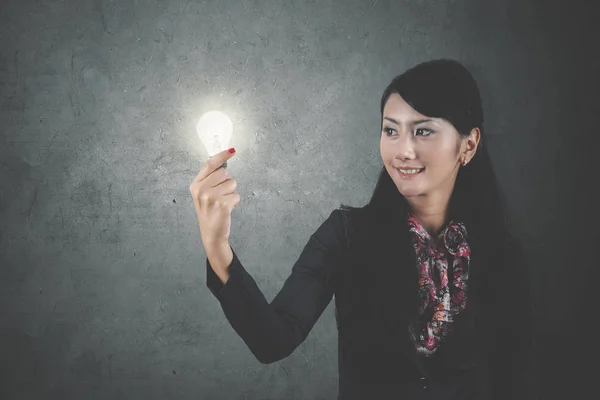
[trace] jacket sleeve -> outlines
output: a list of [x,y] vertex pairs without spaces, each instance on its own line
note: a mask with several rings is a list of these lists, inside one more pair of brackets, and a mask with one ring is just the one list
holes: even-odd
[[256,282],[244,267],[233,250],[233,259],[230,269],[230,276],[224,286],[216,275],[207,258],[207,286],[218,300],[227,319],[235,331],[244,341],[257,360],[265,364],[278,361],[290,355],[305,339],[333,296],[333,272],[339,262],[342,248],[344,244],[344,229],[341,211],[336,209],[310,237],[299,258],[292,267],[291,273],[272,302],[268,303]]
[[506,376],[511,384],[505,388],[510,399],[536,400],[540,398],[540,385],[536,338],[536,317],[529,265],[522,245],[516,238],[510,238],[509,243],[510,252],[505,253],[509,256],[505,265],[499,299],[505,304],[502,321],[498,329],[498,350],[505,361],[497,366],[505,371],[498,371],[498,376]]

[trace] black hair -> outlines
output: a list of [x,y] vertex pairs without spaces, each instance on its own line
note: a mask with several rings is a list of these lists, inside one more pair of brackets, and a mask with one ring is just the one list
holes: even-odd
[[[507,231],[505,201],[496,177],[487,147],[487,138],[483,124],[484,120],[482,102],[477,83],[470,72],[459,61],[448,59],[439,59],[421,63],[396,76],[386,88],[382,96],[380,104],[381,120],[386,102],[392,94],[397,93],[414,109],[421,114],[435,118],[442,118],[450,122],[462,137],[468,136],[472,128],[479,128],[481,136],[477,151],[471,161],[465,166],[460,167],[450,200],[448,218],[459,220],[466,225],[469,238],[479,242],[484,247],[489,249],[506,235]],[[410,210],[407,200],[401,195],[387,171],[383,165],[370,201],[364,208],[379,222],[405,220]],[[342,203],[340,208],[344,210],[356,210],[357,208]]]
[[[476,313],[468,311],[460,315],[455,322],[466,327],[480,325],[485,329],[477,334],[469,329],[457,330],[464,332],[449,339],[459,343],[479,343],[470,351],[456,350],[464,347],[446,346],[446,356],[430,359],[419,355],[413,347],[407,350],[423,373],[433,376],[444,376],[444,366],[469,364],[481,352],[490,352],[491,380],[496,391],[508,390],[511,368],[506,360],[511,344],[505,344],[507,351],[487,348],[488,343],[497,343],[495,338],[498,333],[496,317],[505,322],[502,339],[521,336],[533,339],[533,311],[517,312],[528,305],[520,303],[530,296],[522,284],[516,285],[510,278],[524,272],[525,259],[518,240],[510,233],[505,208],[505,199],[498,183],[487,147],[481,98],[477,83],[469,71],[456,60],[440,59],[422,63],[395,77],[385,90],[381,99],[380,108],[382,120],[385,105],[391,95],[397,93],[416,111],[426,116],[445,119],[451,123],[462,137],[468,136],[472,128],[479,128],[481,136],[476,153],[467,165],[460,167],[449,203],[448,218],[463,222],[467,229],[468,241],[473,256],[477,254],[469,279],[469,292],[486,311],[475,325]],[[381,171],[369,203],[362,207],[352,207],[342,203],[340,208],[346,221],[346,240],[353,257],[344,262],[344,274],[340,274],[336,298],[346,296],[353,309],[363,307],[380,319],[372,318],[372,324],[383,324],[392,332],[407,336],[406,323],[412,324],[419,316],[418,276],[417,271],[415,254],[406,222],[411,207],[399,191],[384,166]],[[356,318],[348,311],[339,315],[335,309],[339,326],[361,318],[359,313]],[[356,335],[358,345],[363,344],[361,333],[351,331],[343,336]],[[507,290],[513,291],[508,302],[500,294]],[[379,342],[389,344],[386,340],[377,341],[366,341],[371,346]],[[364,263],[372,263],[373,268],[363,268]],[[521,315],[516,320],[512,314]]]
[[[496,177],[487,147],[487,142],[483,121],[482,103],[477,83],[469,71],[456,60],[440,59],[419,64],[394,78],[382,95],[380,106],[381,119],[386,102],[393,93],[397,93],[416,111],[426,116],[445,119],[451,123],[462,137],[468,136],[472,128],[479,128],[481,136],[476,153],[467,165],[460,167],[449,203],[447,220],[453,219],[464,223],[467,230],[468,242],[473,254],[477,254],[478,266],[474,268],[469,291],[484,301],[493,303],[501,267],[499,263],[504,254],[506,240],[510,237],[506,222],[505,201]],[[383,166],[369,203],[362,207],[353,207],[342,203],[339,209],[351,212],[343,214],[346,221],[346,238],[348,246],[363,252],[377,251],[378,265],[415,265],[416,261],[406,222],[411,207]],[[383,297],[389,296],[382,304],[397,304],[403,300],[413,319],[418,317],[419,300],[417,268],[382,268],[376,272],[380,277],[377,284]],[[346,286],[360,286],[370,280],[374,271],[359,269],[355,273],[354,281]],[[404,300],[393,299],[394,292],[406,292]]]

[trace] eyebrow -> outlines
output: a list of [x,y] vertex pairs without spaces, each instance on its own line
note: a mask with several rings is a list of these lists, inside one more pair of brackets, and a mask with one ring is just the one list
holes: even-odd
[[[423,119],[421,120],[415,120],[411,122],[413,123],[411,124],[416,125],[427,122],[431,122],[438,123],[432,119]],[[401,123],[394,119],[389,117],[384,117],[384,119],[388,120],[398,125],[401,125]]]

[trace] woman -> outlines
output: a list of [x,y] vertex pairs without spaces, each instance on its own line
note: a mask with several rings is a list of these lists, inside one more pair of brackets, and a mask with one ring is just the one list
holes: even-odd
[[269,304],[228,243],[232,210],[240,202],[235,183],[220,166],[233,155],[223,152],[209,159],[190,187],[199,220],[202,239],[207,255],[207,285],[220,303],[229,322],[261,363],[271,363],[289,356],[305,338],[330,301],[335,296],[339,365],[339,399],[536,399],[538,394],[534,344],[533,308],[523,248],[506,228],[501,197],[485,142],[481,101],[476,81],[460,63],[452,60],[434,60],[417,65],[391,81],[381,100],[380,152],[384,166],[369,204],[360,208],[342,205],[313,233],[279,293]]

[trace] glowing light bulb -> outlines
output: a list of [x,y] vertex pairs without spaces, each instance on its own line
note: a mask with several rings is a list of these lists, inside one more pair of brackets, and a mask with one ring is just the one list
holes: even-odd
[[[219,111],[209,111],[201,116],[196,126],[197,133],[201,141],[204,145],[210,157],[229,148],[229,144],[233,130],[232,122],[227,115]],[[222,165],[223,169],[227,167],[227,160]]]

